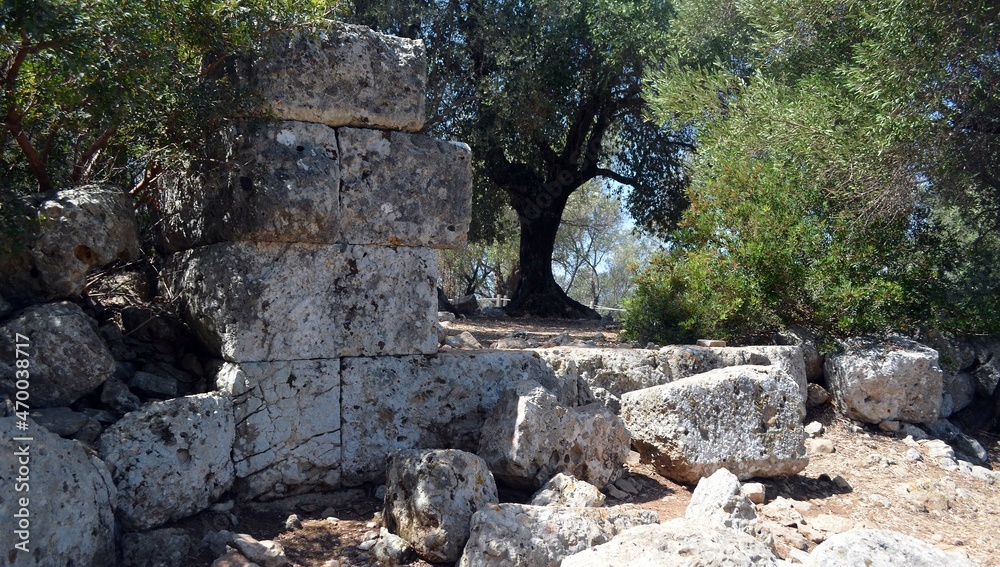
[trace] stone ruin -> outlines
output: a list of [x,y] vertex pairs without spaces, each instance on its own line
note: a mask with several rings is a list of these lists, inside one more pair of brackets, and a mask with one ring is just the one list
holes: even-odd
[[[67,361],[47,369],[44,355],[36,360],[35,402],[48,413],[31,415],[51,429],[54,414],[83,422],[57,434],[97,444],[96,454],[39,427],[38,443],[60,466],[39,473],[36,482],[57,485],[63,476],[77,479],[64,496],[74,511],[47,531],[39,529],[33,565],[102,564],[143,556],[137,537],[182,537],[156,527],[189,517],[232,495],[241,501],[264,500],[354,486],[386,484],[386,522],[426,558],[468,565],[553,564],[579,551],[578,565],[619,562],[610,540],[622,531],[669,549],[701,534],[718,543],[717,553],[771,557],[750,517],[720,520],[690,517],[660,530],[653,512],[601,508],[632,445],[667,478],[690,484],[725,473],[723,493],[747,478],[794,475],[806,466],[804,409],[825,371],[814,346],[607,348],[560,347],[519,350],[439,350],[436,249],[464,246],[471,215],[471,153],[468,146],[419,134],[425,119],[426,60],[421,42],[385,36],[358,26],[337,25],[326,31],[275,38],[266,56],[240,72],[272,107],[275,120],[233,123],[210,141],[207,158],[174,175],[162,195],[159,249],[167,255],[160,294],[176,302],[201,345],[219,360],[190,388],[162,377],[176,371],[151,365],[125,379],[117,376],[122,332],[102,326],[99,335],[75,303],[38,303],[80,294],[89,267],[137,256],[135,218],[102,232],[101,226],[128,208],[125,195],[102,188],[65,191],[39,202],[53,226],[16,264],[0,270],[0,310],[3,350],[10,334],[36,328],[37,350]],[[955,371],[942,375],[935,350],[895,344],[898,360],[871,371],[870,356],[850,350],[827,361],[826,375],[841,411],[870,423],[930,422],[972,400],[971,390],[996,390],[995,368],[963,351]],[[498,504],[494,476],[509,486],[540,490],[529,504]],[[708,517],[749,505],[728,492],[700,513]],[[66,408],[90,394],[119,417]],[[66,503],[53,499],[36,502],[36,513],[55,515]],[[429,509],[410,494],[425,484],[437,509]],[[255,544],[237,538],[227,542],[249,557]],[[79,525],[92,526],[72,542],[60,533]],[[10,431],[16,418],[7,410],[0,423]],[[65,225],[80,225],[80,235],[65,236]],[[13,399],[4,366],[0,366],[5,392]],[[163,401],[143,404],[132,392]]]

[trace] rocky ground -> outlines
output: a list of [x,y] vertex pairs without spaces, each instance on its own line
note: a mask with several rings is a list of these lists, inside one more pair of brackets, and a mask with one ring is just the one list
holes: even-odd
[[[785,479],[763,479],[767,497],[756,509],[773,535],[779,555],[795,562],[829,535],[856,527],[888,529],[917,537],[947,551],[961,553],[983,567],[1000,566],[1000,481],[995,477],[980,478],[967,470],[945,470],[931,454],[934,443],[913,441],[841,418],[829,404],[811,410],[806,420],[821,422],[824,431],[810,445],[810,464],[801,474]],[[381,493],[375,485],[330,494],[303,496],[276,502],[227,509],[224,504],[181,524],[196,533],[222,529],[251,534],[258,539],[273,539],[282,544],[292,565],[307,567],[369,564],[368,545],[380,526]],[[601,346],[629,346],[619,342],[615,328],[592,322],[571,322],[525,319],[467,319],[451,323],[451,327],[471,332],[485,347],[519,329],[539,345],[566,331],[572,340],[593,342]],[[609,493],[606,505],[620,505],[656,511],[662,521],[683,516],[694,487],[679,485],[659,476],[651,466],[631,461],[623,477]],[[1000,439],[982,433],[976,437],[989,452],[988,470],[1000,471]],[[189,565],[210,565],[214,556],[207,548],[192,549]],[[530,494],[500,490],[501,501],[526,501]],[[413,565],[430,565],[420,560]],[[288,519],[294,513],[299,521]]]

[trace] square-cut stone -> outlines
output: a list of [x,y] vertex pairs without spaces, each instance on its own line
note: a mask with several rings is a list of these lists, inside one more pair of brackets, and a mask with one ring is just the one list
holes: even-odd
[[162,222],[160,244],[163,251],[172,252],[219,242],[243,240],[273,242],[333,243],[339,239],[340,217],[339,189],[340,171],[336,131],[328,126],[301,122],[286,121],[233,127],[221,132],[210,144],[210,159],[191,165],[189,171],[169,178],[161,195]]
[[535,353],[528,351],[444,351],[436,356],[345,358],[342,363],[343,466],[342,481],[349,486],[384,479],[386,456],[399,449],[458,449],[474,452],[478,449],[481,427],[503,393],[523,380],[534,380],[553,392],[563,402],[576,399],[576,379],[564,383]]
[[340,487],[341,438],[340,399],[340,360],[303,360],[293,361],[225,364],[217,375],[217,388],[233,397],[236,426],[236,432],[232,455],[236,474],[236,490],[241,499],[274,498],[313,491],[334,489]]
[[299,30],[275,37],[265,47],[259,59],[252,64],[251,83],[279,119],[322,123],[332,126],[358,126],[419,132],[425,120],[427,62],[423,42],[381,34],[364,27],[337,23],[327,30]]
[[343,184],[340,193],[342,228],[346,242],[457,248],[465,245],[471,217],[472,186],[471,151],[467,144],[441,141],[421,135],[342,127],[338,132]]
[[259,243],[219,243],[172,255],[163,274],[170,294],[180,298],[183,315],[208,348],[230,362],[244,362],[339,358],[345,356],[373,356],[435,353],[437,349],[436,310],[436,259],[432,250],[420,248]]

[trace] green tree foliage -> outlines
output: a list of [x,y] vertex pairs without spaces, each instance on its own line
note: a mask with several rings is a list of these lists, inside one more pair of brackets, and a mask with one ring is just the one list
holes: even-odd
[[90,182],[113,183],[132,191],[138,200],[148,199],[159,173],[192,153],[208,131],[221,121],[257,110],[257,99],[228,81],[223,69],[234,53],[251,53],[267,35],[298,25],[320,22],[338,3],[325,1],[259,0],[6,0],[0,9],[0,85],[3,91],[0,107],[0,181],[6,204],[3,215],[8,218],[16,194],[69,187]]
[[743,341],[795,322],[834,334],[934,328],[947,331],[992,332],[1000,331],[1000,274],[996,273],[1000,201],[997,185],[1000,57],[998,6],[991,1],[950,3],[810,0],[746,2],[727,0],[689,0],[679,4],[672,43],[678,49],[674,64],[652,80],[651,94],[658,120],[694,124],[700,147],[690,162],[690,207],[674,235],[674,247],[657,258],[640,279],[625,322],[635,337],[676,340],[712,335]]
[[557,232],[568,197],[593,178],[611,179],[632,187],[629,204],[643,224],[668,229],[683,207],[681,155],[689,142],[684,130],[664,130],[645,120],[641,84],[644,73],[666,59],[666,36],[673,7],[663,0],[474,0],[470,1],[370,2],[359,0],[354,2],[357,21],[400,35],[423,38],[429,53],[430,132],[464,141],[473,148],[476,185],[474,238],[488,238],[506,204],[519,214],[519,284],[509,311],[552,316],[595,316],[593,311],[570,299],[554,281],[552,259]]

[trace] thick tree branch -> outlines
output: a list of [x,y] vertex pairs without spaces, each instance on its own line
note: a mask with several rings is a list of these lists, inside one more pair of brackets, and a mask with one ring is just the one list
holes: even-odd
[[597,176],[608,178],[625,185],[629,185],[633,187],[639,187],[639,180],[635,178],[626,177],[612,170],[604,168],[597,168],[595,174]]
[[52,184],[45,165],[33,144],[30,138],[23,130],[21,126],[21,116],[13,109],[9,109],[7,113],[5,122],[1,126],[8,130],[14,138],[28,162],[39,183],[39,192],[46,192],[52,190]]
[[103,132],[80,158],[75,165],[71,179],[73,185],[75,185],[85,178],[90,171],[99,152],[105,148],[110,140],[117,130],[117,126],[113,125]]

